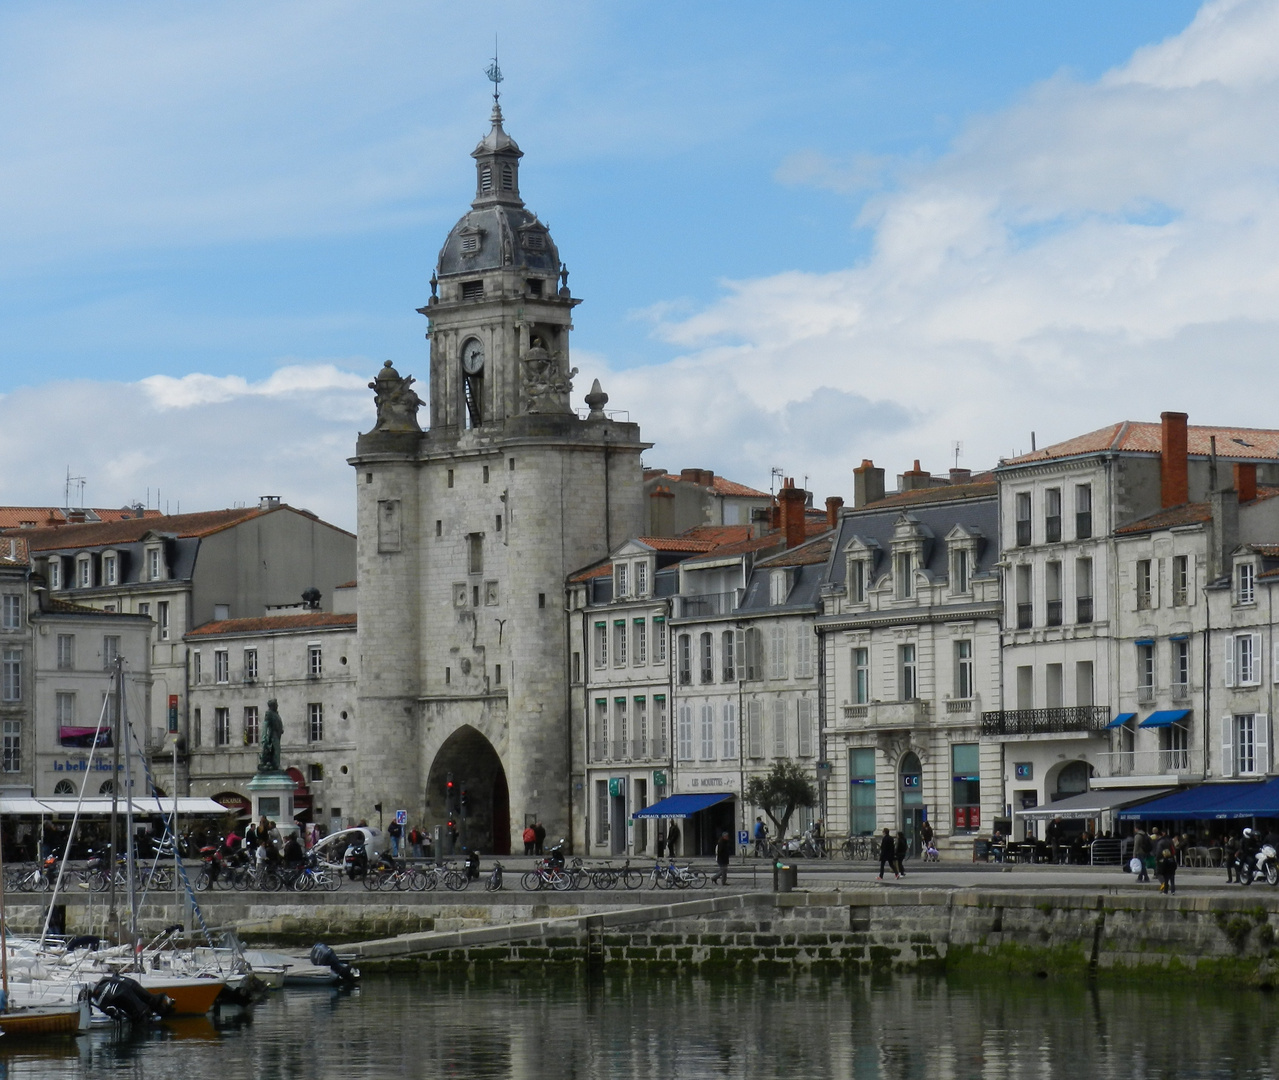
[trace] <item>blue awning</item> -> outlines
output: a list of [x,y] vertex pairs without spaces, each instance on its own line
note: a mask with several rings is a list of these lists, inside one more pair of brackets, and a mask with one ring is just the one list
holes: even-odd
[[1121,811],[1119,817],[1124,820],[1199,820],[1265,818],[1279,818],[1279,778],[1259,782],[1209,783],[1186,789],[1163,798]]
[[721,793],[691,794],[670,796],[632,814],[632,819],[647,818],[687,818],[698,812],[718,803],[735,798],[735,794],[731,792]]
[[1164,710],[1154,712],[1139,724],[1139,728],[1157,728],[1170,726],[1188,715],[1189,710]]
[[1119,713],[1111,722],[1106,725],[1108,729],[1120,727],[1128,721],[1134,718],[1137,714],[1135,712]]

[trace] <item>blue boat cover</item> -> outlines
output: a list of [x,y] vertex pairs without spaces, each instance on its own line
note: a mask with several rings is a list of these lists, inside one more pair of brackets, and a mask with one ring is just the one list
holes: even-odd
[[672,795],[632,814],[632,819],[645,818],[686,818],[713,805],[736,797],[732,792],[717,793]]
[[1123,810],[1118,816],[1122,820],[1199,820],[1265,818],[1279,818],[1279,777],[1262,782],[1208,783],[1183,790],[1169,796]]
[[1108,729],[1120,727],[1129,720],[1134,718],[1137,714],[1134,712],[1119,713],[1113,720],[1106,725]]
[[1139,724],[1139,728],[1156,728],[1169,726],[1185,717],[1189,712],[1188,708],[1181,710],[1164,710],[1154,712]]

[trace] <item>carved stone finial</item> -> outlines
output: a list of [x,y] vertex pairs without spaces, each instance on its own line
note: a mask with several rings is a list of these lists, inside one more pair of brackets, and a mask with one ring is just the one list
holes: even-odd
[[559,291],[559,295],[564,298],[570,297],[571,295],[568,285],[569,272],[566,265],[562,263],[560,268],[561,286]]
[[415,413],[424,403],[412,388],[415,379],[411,376],[401,377],[392,365],[392,361],[387,360],[375,379],[367,385],[375,391],[375,405],[377,409],[377,422],[374,430],[393,432],[421,432]]
[[430,284],[431,292],[430,303],[434,304],[438,302],[438,278],[435,271],[433,271],[429,284]]
[[599,420],[606,419],[603,409],[609,399],[608,394],[603,391],[598,378],[593,381],[591,391],[585,396],[585,401],[590,409],[587,420]]

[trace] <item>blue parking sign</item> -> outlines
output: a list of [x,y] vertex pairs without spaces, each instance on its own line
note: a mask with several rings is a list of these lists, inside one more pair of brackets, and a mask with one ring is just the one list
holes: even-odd
[[745,830],[739,830],[737,833],[737,841],[738,845],[744,847],[749,845],[749,833]]

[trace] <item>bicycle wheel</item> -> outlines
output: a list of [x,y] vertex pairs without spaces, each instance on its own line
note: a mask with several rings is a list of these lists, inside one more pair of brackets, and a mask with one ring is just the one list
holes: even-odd
[[166,868],[157,868],[150,876],[148,888],[154,891],[172,891],[174,886],[173,872]]
[[663,870],[657,872],[655,884],[655,887],[669,890],[675,886],[675,880],[670,872]]
[[604,891],[611,890],[616,886],[618,879],[618,872],[611,869],[595,870],[591,875],[591,884],[592,888]]
[[340,873],[330,870],[324,870],[321,873],[318,883],[323,890],[327,892],[337,891],[341,888],[342,880]]
[[485,881],[485,890],[490,892],[503,890],[502,878],[497,873],[491,873]]
[[694,867],[689,870],[690,885],[693,889],[703,889],[707,884],[708,880],[708,876],[705,871],[699,868]]
[[620,873],[621,881],[626,889],[638,889],[644,884],[645,876],[641,871],[632,868],[628,868]]
[[[212,882],[210,872],[206,869],[200,872],[194,883],[194,887],[195,891],[200,892],[208,891]],[[95,884],[96,880],[101,878],[101,875],[95,875],[95,879],[90,886],[94,891],[100,891],[102,886]]]
[[469,880],[460,870],[450,869],[444,876],[444,883],[447,889],[453,891],[463,891],[469,886]]
[[567,891],[573,887],[573,875],[564,871],[556,871],[553,876],[550,883],[552,887],[557,891]]
[[379,891],[382,884],[381,874],[370,871],[365,874],[363,881],[364,888],[369,891]]
[[528,871],[523,874],[521,878],[521,887],[527,891],[537,891],[542,888],[542,876],[535,871]]
[[251,885],[251,873],[247,867],[239,867],[232,869],[223,869],[214,886],[220,890],[247,891]]
[[267,892],[275,892],[280,890],[282,886],[282,881],[278,874],[274,869],[268,867],[264,869],[257,882],[257,888],[262,891]]
[[406,869],[392,874],[392,883],[396,891],[407,891],[411,888],[413,871]]

